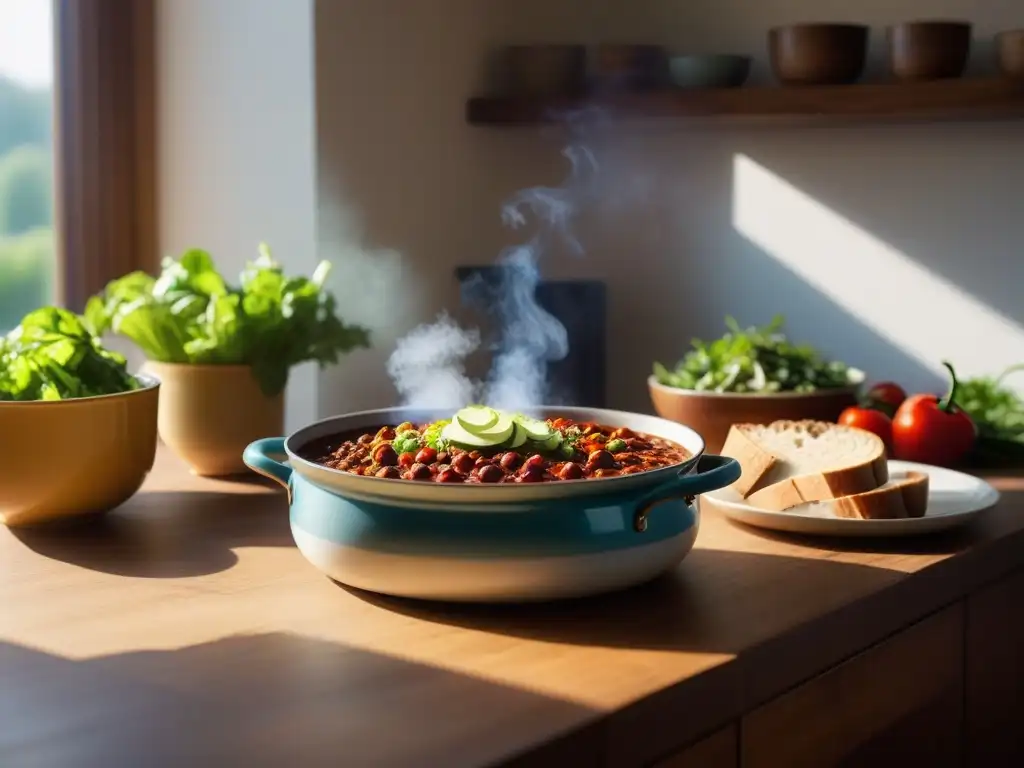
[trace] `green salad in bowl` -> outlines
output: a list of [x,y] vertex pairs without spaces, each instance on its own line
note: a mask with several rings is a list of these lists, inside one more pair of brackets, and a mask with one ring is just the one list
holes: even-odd
[[128,372],[125,357],[105,348],[99,338],[91,332],[79,316],[68,310],[56,307],[43,307],[27,314],[17,327],[0,339],[0,401],[53,401],[131,392],[140,386],[139,381]]
[[691,349],[672,370],[657,361],[654,365],[654,377],[659,384],[669,387],[706,392],[764,394],[785,392],[808,393],[824,389],[850,388],[864,382],[864,373],[840,361],[826,360],[811,345],[791,343],[782,331],[785,319],[780,315],[763,327],[741,328],[734,318],[726,317],[727,333],[715,341],[693,340]]
[[791,342],[783,332],[784,318],[777,315],[768,325],[743,329],[732,317],[726,318],[727,333],[713,341],[694,340],[690,350],[673,369],[657,362],[647,383],[654,408],[661,417],[684,423],[702,434],[711,452],[719,451],[730,426],[735,423],[769,423],[773,421],[809,419],[835,421],[844,408],[857,403],[857,390],[866,377],[863,372],[840,361],[827,359],[811,346]]
[[11,526],[32,525],[50,520],[105,511],[121,504],[137,491],[154,462],[156,452],[159,382],[151,377],[131,375],[124,357],[105,347],[80,316],[63,308],[43,307],[28,314],[15,329],[0,339],[0,500],[0,524]]

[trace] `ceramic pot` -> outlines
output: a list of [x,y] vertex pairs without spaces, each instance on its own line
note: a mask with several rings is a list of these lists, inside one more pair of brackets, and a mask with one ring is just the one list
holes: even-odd
[[718,88],[733,88],[742,86],[749,76],[752,61],[750,57],[725,54],[703,54],[671,57],[669,64],[672,81],[676,87],[685,89]]
[[1024,29],[1003,31],[997,35],[995,41],[996,53],[1000,71],[1007,77],[1024,80]]
[[139,375],[140,388],[126,393],[56,401],[0,402],[0,523],[13,527],[106,511],[122,504],[138,490],[154,463],[157,440],[158,380]]
[[403,422],[427,423],[450,414],[397,409],[364,412],[320,421],[285,438],[266,438],[246,448],[246,463],[256,472],[275,479],[289,489],[291,530],[299,550],[321,573],[356,588],[403,597],[466,602],[523,602],[583,596],[632,586],[649,580],[679,564],[692,548],[699,528],[699,511],[693,499],[701,493],[727,486],[739,478],[740,468],[734,459],[705,455],[701,436],[685,426],[649,416],[607,410],[564,407],[531,409],[535,417],[566,416],[577,421],[619,426],[669,439],[686,448],[691,457],[678,465],[617,477],[521,484],[448,484],[362,476],[322,466],[312,456],[335,436]]
[[861,77],[866,62],[869,34],[869,28],[863,25],[847,24],[824,24],[810,23],[772,28],[769,32],[768,42],[771,67],[777,79],[784,85],[810,85],[847,84],[855,82]]
[[968,62],[971,44],[972,24],[965,22],[921,21],[904,23],[890,27],[887,33],[890,67],[895,78],[902,81],[926,81],[961,77]]
[[261,391],[250,367],[238,365],[196,365],[149,362],[144,365],[144,370],[160,379],[162,385],[159,401],[158,429],[161,440],[199,476],[225,476],[247,472],[242,456],[245,447],[259,437],[284,431],[284,394],[269,398]]

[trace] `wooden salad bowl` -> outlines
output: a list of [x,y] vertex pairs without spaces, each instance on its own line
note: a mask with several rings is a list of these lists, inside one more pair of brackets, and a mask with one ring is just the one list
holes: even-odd
[[767,424],[779,420],[792,420],[809,419],[834,422],[845,408],[857,404],[857,387],[821,390],[811,393],[787,393],[769,394],[721,393],[681,389],[660,384],[653,375],[648,380],[649,391],[655,411],[660,417],[686,425],[703,436],[708,452],[718,453],[721,449],[731,425],[737,423]]

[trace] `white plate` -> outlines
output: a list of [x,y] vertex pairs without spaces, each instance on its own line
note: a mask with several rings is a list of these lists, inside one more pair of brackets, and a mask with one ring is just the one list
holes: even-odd
[[980,478],[948,469],[909,462],[889,461],[889,470],[892,475],[913,471],[927,473],[929,477],[928,509],[925,516],[920,518],[889,520],[866,520],[838,518],[826,512],[797,513],[766,511],[747,505],[732,487],[722,489],[704,494],[726,517],[745,524],[771,530],[812,535],[852,537],[861,536],[877,537],[918,535],[954,528],[971,522],[980,512],[993,506],[999,499],[999,492]]

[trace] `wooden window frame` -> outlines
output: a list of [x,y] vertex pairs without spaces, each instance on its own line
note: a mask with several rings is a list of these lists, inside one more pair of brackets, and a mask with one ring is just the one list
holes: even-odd
[[89,296],[102,289],[109,280],[137,269],[150,270],[156,265],[156,205],[155,0],[53,0],[55,46],[54,110],[56,283],[57,301],[80,312]]

